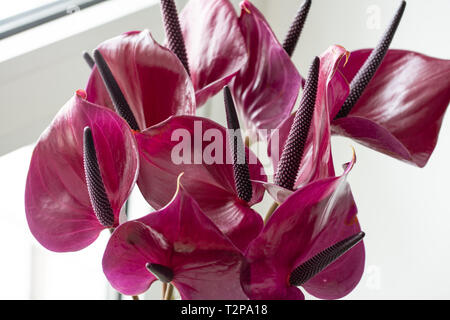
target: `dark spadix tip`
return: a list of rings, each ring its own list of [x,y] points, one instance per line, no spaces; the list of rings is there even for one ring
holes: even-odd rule
[[[190,72],[187,54],[183,36],[178,16],[176,5],[174,0],[161,0],[161,9],[163,18],[163,22],[166,35],[168,43],[168,47],[179,59],[182,63],[186,70],[189,75]]]
[[[174,275],[172,270],[169,268],[165,266],[157,264],[147,263],[145,268],[161,281],[165,283],[170,283],[173,279]]]
[[[99,222],[106,227],[113,227],[114,223],[114,216],[104,185],[100,170],[93,138],[91,129],[87,126],[84,130],[83,149],[84,166],[85,174],[89,197],[95,214]]]
[[[224,99],[226,111],[227,121],[229,132],[230,144],[233,155],[233,166],[236,189],[239,198],[248,203],[251,199],[253,194],[252,185],[250,178],[249,169],[246,157],[245,148],[242,137],[238,117],[232,95],[228,86],[224,86]]]
[[[311,6],[311,0],[305,0],[304,2],[298,11],[294,20],[283,43],[283,47],[289,56],[293,55],[305,23]]]
[[[230,90],[228,86],[224,86],[224,99],[226,111],[227,121],[228,128],[236,130],[240,129],[240,126],[235,106],[233,98]]]
[[[94,59],[97,66],[99,72],[106,87],[113,104],[116,111],[129,125],[134,131],[139,131],[139,127],[131,109],[125,98],[124,94],[122,92],[107,63],[102,55],[99,50],[94,50]]]
[[[387,53],[403,15],[406,7],[406,1],[402,1],[402,2],[385,33],[378,44],[371,53],[363,65],[353,79],[350,85],[350,91],[349,95],[335,118],[336,119],[346,117],[350,112],[359,99],[381,65]]]
[[[93,66],[94,68],[95,62],[91,55],[86,51],[83,52],[83,57],[85,61],[92,70]]]
[[[305,262],[294,270],[291,274],[289,280],[290,284],[294,286],[301,286],[322,271],[339,258],[355,246],[364,238],[365,234],[363,231],[357,234],[345,239],[326,249]]]
[[[320,59],[316,56],[310,68],[307,80],[298,111],[297,111],[287,140],[282,153],[275,178],[275,183],[280,186],[289,190],[293,190],[297,177],[304,151],[314,112],[316,100],[320,65]]]

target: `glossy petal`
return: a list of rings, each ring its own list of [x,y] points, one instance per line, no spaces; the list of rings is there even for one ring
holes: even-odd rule
[[[336,237],[340,240],[344,239],[347,232],[347,226],[355,222],[356,208],[349,185],[346,181],[346,172],[343,176],[324,179],[316,181],[295,192],[276,210],[259,237],[251,243],[246,256],[249,263],[242,277],[242,282],[244,290],[251,299],[295,299],[303,297],[300,290],[288,284],[289,274],[298,266],[314,254],[334,244]],[[338,259],[339,269],[358,268],[360,263],[364,264],[364,258],[356,255],[359,260],[350,259],[357,266],[343,265]],[[347,287],[348,282],[360,281],[359,279],[338,278],[337,286]],[[321,288],[324,293],[336,288],[334,284],[330,290],[325,283]],[[351,251],[342,256],[346,257]],[[311,292],[316,293],[312,288]],[[311,284],[313,289],[315,284]]]
[[[248,204],[238,198],[234,182],[234,176],[231,157],[228,146],[226,129],[212,121],[204,118],[183,116],[174,117],[159,125],[140,133],[135,133],[140,152],[141,166],[138,184],[143,195],[154,208],[160,208],[168,203],[171,195],[176,191],[176,179],[179,174],[184,172],[183,186],[193,196],[207,216],[211,218],[222,231],[231,238],[238,247],[244,250],[248,243],[258,235],[262,227],[261,216],[249,207],[261,201],[264,194],[264,187],[253,183],[253,198]],[[250,157],[249,171],[252,179],[262,181],[266,179],[261,163],[256,158],[247,148],[247,153]],[[208,154],[215,142],[217,145],[217,157],[215,164]],[[179,157],[181,153],[178,147],[184,143],[187,157],[183,163]],[[210,141],[202,141],[202,137],[208,136],[212,135]],[[208,158],[212,161],[207,164]]]
[[[207,99],[222,90],[224,87],[246,63],[248,59],[245,41],[240,30],[237,20],[237,15],[231,3],[227,0],[190,0],[184,8],[180,15],[180,20],[190,66],[192,80],[196,93],[197,106],[203,105]]]
[[[330,105],[330,100],[334,103],[343,102],[348,94],[349,90],[347,82],[337,70],[339,63],[345,60],[347,53],[345,49],[339,46],[331,46],[320,58],[320,69],[316,103],[313,118],[305,148],[304,154],[300,168],[298,178],[295,186],[297,187],[318,179],[334,176],[334,170],[331,151],[331,137],[329,116],[330,110],[334,105]],[[271,137],[268,148],[275,170],[278,166],[279,157],[284,149],[284,144],[287,140],[295,115],[293,114],[282,123],[278,129],[278,140]],[[278,156],[271,151],[278,150]]]
[[[266,190],[273,199],[275,202],[279,203],[279,204],[284,202],[290,196],[294,193],[294,191],[284,188],[273,183],[265,182],[259,182]]]
[[[156,43],[148,31],[141,32],[130,32],[109,40],[99,45],[98,48],[108,64],[126,99],[132,110],[141,130],[162,122],[173,115],[195,114],[195,93],[190,78],[178,58],[169,50]],[[86,89],[89,101],[100,105],[107,106],[113,109],[110,98],[99,73],[95,67],[92,72]]]
[[[291,114],[301,86],[302,79],[291,60],[279,42],[262,14],[248,1],[243,1],[241,5],[242,11],[239,21],[240,26],[245,39],[249,56],[248,62],[237,75],[232,84],[232,89],[236,104],[247,129],[251,134],[266,138],[266,133],[262,129],[274,130]]]
[[[181,189],[166,207],[141,219],[123,224],[113,234],[106,249],[103,259],[103,269],[112,286],[124,294],[135,295],[145,292],[156,278],[146,268],[146,263],[155,263],[163,265],[171,269],[175,275],[172,282],[179,291],[183,299],[246,299],[239,282],[239,278],[243,257],[240,252],[228,239],[202,212],[194,200]],[[188,179],[182,178],[182,182]]]
[[[365,264],[365,252],[364,243],[361,242],[317,275],[302,286],[310,294],[321,299],[339,299],[349,294],[357,286],[363,275]],[[330,238],[324,238],[326,241],[319,241],[315,246],[317,252],[311,252],[310,257],[306,257],[305,261],[319,252],[331,244],[336,243],[360,232],[361,228],[355,217],[355,219],[344,226],[342,230],[336,236],[334,240]]]
[[[353,138],[364,145],[396,158],[421,167],[425,166],[435,147],[445,111],[450,101],[450,60],[442,60],[433,58],[414,52],[399,50],[389,50],[381,66],[357,103],[346,118],[339,119],[332,122],[333,133]],[[350,82],[369,54],[371,50],[360,50],[352,53],[347,65],[339,69],[346,78]],[[337,103],[338,107],[342,105]]]
[[[129,126],[115,113],[105,108],[90,103],[76,95],[58,113],[50,126],[41,136],[33,153],[27,180],[25,198],[27,220],[32,233],[39,242],[49,250],[61,252],[80,250],[92,243],[104,227],[98,221],[91,206],[86,183],[83,162],[83,130],[88,125],[92,131],[101,173],[108,198],[115,216],[115,227],[119,222],[119,214],[136,181],[138,168],[138,153],[136,143]]]

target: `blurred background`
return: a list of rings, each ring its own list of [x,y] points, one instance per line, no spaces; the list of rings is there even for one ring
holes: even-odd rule
[[[41,247],[30,234],[26,221],[23,201],[26,176],[33,145],[59,109],[77,89],[85,87],[90,71],[80,55],[83,50],[91,50],[104,40],[130,30],[150,29],[155,38],[161,43],[164,38],[158,0],[122,0],[88,1],[18,0],[0,3],[0,225],[0,299],[123,299],[108,284],[101,268],[101,258],[109,235],[105,232],[93,245],[77,253],[54,254]],[[341,163],[347,162],[351,154],[351,145],[355,146],[358,162],[349,178],[359,210],[359,219],[366,236],[366,271],[359,285],[346,299],[450,299],[450,247],[449,228],[450,224],[449,189],[447,183],[450,179],[450,120],[448,114],[444,120],[438,145],[426,168],[418,169],[370,150],[344,138],[333,137],[333,153],[338,173]],[[332,44],[339,44],[350,50],[374,47],[398,6],[399,1],[387,0],[313,0],[312,8],[293,59],[301,73],[305,74],[314,56],[319,55]],[[434,57],[450,59],[450,42],[448,38],[450,27],[450,0],[408,0],[406,11],[391,47],[416,51]],[[283,39],[302,0],[253,0],[254,4],[264,13],[279,39]],[[198,112],[201,116],[208,116],[223,124],[225,119],[221,93]],[[151,210],[135,189],[130,206],[131,216],[141,216]],[[145,298],[160,298],[160,287],[154,286]],[[267,198],[257,207],[263,209],[270,205],[271,201]],[[176,1],[180,11],[187,1]],[[238,1],[232,1],[238,11]]]

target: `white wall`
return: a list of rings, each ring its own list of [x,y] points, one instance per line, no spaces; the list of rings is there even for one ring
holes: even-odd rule
[[[359,286],[348,298],[358,299],[437,298],[450,298],[450,239],[446,236],[450,222],[450,210],[446,200],[449,195],[445,182],[450,180],[450,147],[450,120],[446,116],[438,145],[426,169],[417,169],[369,150],[343,138],[334,138],[333,143],[336,165],[347,161],[351,152],[349,145],[355,145],[359,160],[349,179],[359,208],[359,218],[366,235],[367,271]],[[150,28],[158,40],[163,39],[159,8],[140,0],[113,0],[119,4],[114,11],[130,10],[125,16],[102,24],[95,22],[104,16],[94,8],[86,10],[93,13],[79,21],[74,17],[42,27],[50,38],[65,28],[72,28],[77,22],[89,26],[84,32],[74,34],[67,39],[49,39],[50,45],[41,46],[32,41],[36,34],[31,32],[25,40],[0,41],[0,155],[35,141],[57,111],[76,89],[84,87],[89,71],[81,57],[81,51],[94,48],[99,42],[128,30]],[[312,59],[332,44],[340,44],[350,50],[374,46],[397,5],[397,1],[385,0],[313,0],[310,15],[294,58],[295,63],[304,75]],[[408,49],[443,58],[450,58],[450,44],[448,40],[450,0],[409,0],[404,18],[393,43],[394,48]],[[90,279],[102,280],[102,274],[61,285],[65,276],[55,272],[63,267],[63,263],[73,264],[82,254],[64,256],[41,253],[44,258],[36,262],[37,272],[31,274],[35,287],[26,295],[21,291],[19,297],[58,298],[58,291],[73,288],[78,282],[82,285],[88,284]],[[266,16],[281,39],[300,4],[298,0],[254,0],[255,4]],[[22,202],[25,175],[21,172],[16,175],[22,183],[17,182],[10,187],[2,189],[1,202],[11,199]],[[200,114],[210,114],[214,119],[223,123],[224,117],[222,99],[219,95]],[[367,29],[368,7],[380,9],[381,29]],[[14,214],[19,215],[23,227],[23,204],[14,211],[0,211],[0,219],[5,219]],[[82,261],[79,268],[85,272],[101,272],[98,268]],[[19,57],[12,57],[18,43],[24,47]],[[86,296],[99,299],[103,291]],[[25,158],[30,155],[20,151],[17,156]],[[78,268],[68,269],[74,278]],[[100,242],[97,247],[99,253],[105,242]],[[30,286],[24,283],[21,288],[28,291]],[[15,255],[22,247],[9,251]],[[85,253],[90,257],[97,248]],[[260,208],[270,204],[268,199]],[[84,296],[75,294],[71,297],[80,298]],[[184,1],[177,1],[180,8]],[[71,294],[60,294],[65,298]],[[30,261],[23,257],[23,263]]]

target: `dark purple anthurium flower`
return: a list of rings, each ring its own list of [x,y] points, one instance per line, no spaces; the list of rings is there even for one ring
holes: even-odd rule
[[[258,235],[263,225],[260,215],[250,207],[261,201],[264,194],[264,189],[259,183],[250,183],[249,179],[261,181],[267,181],[261,164],[251,152],[240,143],[246,159],[254,159],[248,163],[247,171],[240,166],[236,166],[230,148],[226,148],[228,131],[218,124],[208,119],[191,116],[175,116],[160,124],[144,131],[135,133],[140,155],[140,171],[138,181],[138,185],[144,197],[156,209],[160,209],[170,201],[170,195],[176,191],[176,177],[184,171],[183,186],[195,200],[202,210],[237,247],[244,250],[250,241]]]
[[[374,77],[347,116],[334,119],[331,124],[333,134],[339,134],[353,139],[368,147],[411,164],[421,167],[425,166],[436,146],[443,118],[450,101],[450,60],[443,60],[429,57],[415,52],[400,50],[389,50],[382,64]],[[370,54],[371,50],[360,50],[351,53],[347,66],[339,69],[348,83],[353,77]]]
[[[360,241],[360,227],[356,217],[357,209],[349,186],[345,180],[356,160],[355,153],[351,162],[345,166],[345,173],[340,177],[335,177],[330,148],[330,133],[327,100],[322,98],[328,95],[333,95],[333,79],[337,64],[345,55],[345,49],[338,47],[334,47],[320,59],[316,57],[310,69],[299,108],[295,114],[288,135],[282,138],[285,143],[273,184],[263,183],[270,194],[280,206],[269,219],[263,234],[268,233],[250,244],[248,254],[250,262],[250,269],[243,279],[245,289],[251,299],[299,299],[304,296],[294,287],[302,285],[312,294],[320,298],[331,299],[339,298],[347,294],[354,288],[361,278],[364,268],[365,253],[363,244],[348,252],[349,248]],[[311,168],[319,168],[307,176],[309,180],[305,180],[298,186],[299,168],[303,169],[301,164]],[[273,261],[276,250],[284,250],[283,245],[297,253],[280,259],[281,263]],[[310,255],[301,262],[297,260],[303,254],[308,255],[308,251],[314,246],[314,241],[319,241],[322,246],[315,250],[326,250],[317,256]],[[315,229],[326,228],[327,223],[336,228],[332,231],[325,231],[320,241],[313,238],[321,232]],[[292,241],[290,237],[308,232],[310,238],[302,239],[305,243]],[[267,261],[262,257],[262,247],[273,249],[273,253],[269,253]],[[261,283],[264,271],[270,274],[271,281]],[[297,227],[289,225],[296,219],[300,219]],[[305,149],[310,152],[305,161]],[[274,235],[275,230],[279,230],[281,235]],[[327,219],[336,219],[341,222],[337,223]],[[338,258],[340,260],[328,266]],[[295,205],[297,211],[292,210]]]
[[[89,101],[115,110],[125,118],[133,130],[143,130],[159,123],[174,115],[194,115],[196,106],[194,89],[191,81],[182,64],[175,54],[157,43],[148,31],[129,32],[109,40],[99,45],[94,58],[101,63],[101,72],[99,72],[98,63],[94,66],[86,90]],[[119,111],[122,104],[128,104],[127,110],[124,114]],[[108,85],[111,80],[117,84]],[[135,120],[131,123],[127,117]],[[104,73],[111,73],[109,77]]]
[[[228,0],[192,0],[185,6],[179,18],[174,0],[161,0],[161,8],[164,26],[167,37],[166,46],[172,54],[178,58],[179,62],[192,81],[186,90],[190,91],[192,84],[195,89],[195,102],[198,107],[202,105],[212,96],[221,90],[236,74],[248,60],[245,42],[238,25],[236,13]],[[155,48],[149,47],[148,40],[143,35],[137,36],[138,32],[131,32],[102,44],[99,48],[109,65],[113,65],[112,70],[127,99],[132,95],[134,88],[141,88],[150,102],[154,99],[153,93],[159,91],[164,78],[164,73],[180,72],[179,68],[171,65],[173,58],[161,53],[155,56]],[[147,69],[157,67],[162,69],[151,74],[152,79],[141,75],[141,68]],[[91,69],[96,63],[88,53],[84,53],[84,57]],[[171,94],[166,94],[158,99],[166,99],[170,102]],[[181,114],[167,107],[165,112],[172,111],[172,114]],[[137,108],[142,110],[142,101],[137,101]],[[137,57],[136,61],[127,59],[130,55]],[[182,107],[190,108],[192,103],[185,103]],[[100,85],[94,85],[93,91],[99,90]],[[148,109],[154,107],[144,106],[144,115]],[[179,103],[178,99],[174,99],[173,104]],[[130,104],[134,106],[135,102],[130,100]],[[120,54],[120,50],[124,51],[125,55]],[[163,71],[163,79],[159,76]],[[132,79],[140,76],[140,80]],[[103,95],[108,99],[103,89]],[[153,38],[150,42],[155,45]],[[135,72],[128,72],[135,69]],[[163,90],[167,90],[168,85]]]
[[[280,160],[277,155],[285,155],[285,157],[292,158],[284,149],[289,148],[294,151],[297,163],[288,165],[294,171],[289,176],[294,181],[289,181],[288,185],[281,185],[285,188],[292,190],[315,180],[335,176],[331,150],[331,129],[329,112],[331,107],[330,103],[343,103],[349,92],[348,84],[341,82],[342,78],[338,70],[338,66],[346,61],[349,53],[343,48],[339,46],[332,46],[319,57],[315,59],[306,83],[299,110],[288,117],[275,131],[276,139],[272,136],[269,142],[268,152],[275,168],[279,168]],[[312,84],[317,88],[313,90],[308,87]],[[292,130],[292,138],[289,137]]]
[[[27,219],[31,232],[40,243],[49,250],[60,252],[75,251],[85,248],[94,241],[102,230],[114,228],[118,225],[121,209],[135,184],[138,172],[138,150],[133,134],[126,122],[114,112],[104,107],[88,102],[84,91],[78,91],[76,95],[61,109],[45,132],[41,135],[33,153],[28,174],[25,195],[25,204]]]
[[[341,65],[339,71],[344,81],[350,84],[350,93],[344,103],[334,102],[329,115],[333,117],[332,126],[333,133],[349,137],[373,149],[401,160],[420,167],[424,167],[429,159],[436,145],[443,118],[450,101],[450,60],[443,60],[429,57],[419,53],[402,50],[388,50],[407,3],[403,1],[385,34],[376,48],[372,50],[359,50],[351,53],[350,58],[345,66]]]
[[[174,0],[161,0],[162,15],[167,37],[168,50],[158,45],[147,31],[127,33],[103,43],[96,49],[100,51],[130,106],[141,131],[166,119],[171,115],[194,114],[196,106],[201,106],[212,96],[221,90],[235,75],[248,60],[244,39],[238,26],[236,14],[231,4],[226,0],[193,0],[188,3],[179,18]],[[108,94],[95,67],[87,88],[88,96],[95,103],[112,106]],[[92,69],[96,62],[88,53],[84,53],[84,58]]]
[[[341,61],[335,83],[335,87],[342,87],[343,93],[336,93],[336,100],[327,97],[332,133],[349,137],[371,148],[420,167],[424,167],[435,148],[443,117],[450,101],[450,61],[432,58],[419,53],[402,50],[388,50],[406,6],[407,2],[403,1],[385,34],[377,47],[373,50],[359,50],[352,53],[349,59]],[[255,128],[248,116],[258,117],[270,115],[270,112],[258,112],[264,109],[264,103],[251,104],[262,96],[256,91],[274,87],[261,81],[262,87],[256,85],[254,74],[265,75],[267,71],[262,69],[257,72],[243,69],[236,79],[238,85],[234,95],[239,97],[237,104],[246,122]],[[299,11],[283,45],[286,52],[291,56],[311,4],[307,0]],[[281,115],[276,119],[272,119],[266,123],[278,124],[285,119],[284,132],[288,132],[293,120],[293,116],[285,120],[287,115],[291,112],[293,104],[283,102],[281,109],[273,108],[274,103],[266,96],[264,101],[270,101],[267,108],[278,111],[273,116]],[[244,21],[245,13],[256,12],[252,26],[261,25],[267,26],[261,15],[247,0],[241,4],[243,11],[240,21]],[[252,48],[260,48],[255,31],[252,37],[246,37],[247,41],[255,40],[253,46],[248,44],[250,57],[248,67],[258,66],[259,57],[265,57],[264,52],[257,53],[252,59]],[[296,90],[282,91],[291,101],[295,101]],[[245,37],[245,30],[264,30],[262,28],[245,28],[241,25]],[[286,57],[277,59],[279,64],[282,60],[289,65]],[[256,93],[256,98],[250,95],[253,88]],[[347,96],[341,102],[341,96],[344,92]],[[240,76],[246,77],[247,81],[241,81]],[[273,70],[262,63],[269,72]],[[303,170],[310,171],[306,166],[302,166]],[[278,66],[274,71],[284,69]],[[288,79],[297,79],[291,75]],[[278,79],[275,83],[284,83]],[[246,107],[250,110],[246,116]],[[337,83],[340,76],[341,83]]]
[[[376,48],[372,50],[359,50],[351,53],[349,61],[345,66],[341,65],[339,69],[343,79],[350,84],[350,91],[346,101],[342,104],[335,102],[330,114],[333,118],[332,125],[333,133],[349,137],[373,149],[414,165],[424,167],[428,161],[436,145],[444,114],[450,102],[450,60],[443,60],[429,57],[419,53],[402,50],[388,50],[407,3],[403,1],[386,32]]]
[[[172,283],[178,290],[182,298],[194,300],[223,299],[247,299],[240,285],[240,273],[244,258],[239,250],[230,241],[202,211],[195,201],[184,188],[184,183],[188,178],[182,177],[175,195],[167,206],[138,220],[127,222],[119,226],[113,233],[105,251],[103,259],[103,269],[106,276],[114,288],[126,295],[137,295],[146,291],[157,278],[166,283]]]
[[[264,17],[253,4],[246,0],[241,3],[241,15],[238,22],[245,40],[249,58],[247,63],[236,76],[231,85],[232,92],[236,100],[237,108],[250,134],[262,138],[266,138],[268,133],[263,130],[272,130],[278,127],[291,113],[298,95],[303,80],[285,49],[279,42]],[[292,36],[285,42],[292,52],[293,41]]]
[[[429,159],[436,145],[443,118],[450,101],[450,60],[432,58],[419,53],[403,50],[388,50],[399,24],[407,3],[403,0],[391,23],[376,48],[359,50],[351,53],[348,59],[341,61],[333,81],[333,87],[342,88],[342,92],[334,97],[327,96],[332,133],[349,137],[375,150],[417,166],[424,167]],[[342,93],[347,94],[342,102]],[[284,128],[290,128],[289,123]]]
[[[207,99],[222,90],[248,61],[248,55],[244,38],[239,27],[237,15],[231,3],[227,0],[190,0],[180,14],[179,20],[182,37],[178,37],[184,39],[188,67],[195,90],[197,106],[203,105]],[[174,0],[161,0],[169,45],[173,38],[177,39],[176,33],[169,31],[174,29],[173,9],[169,10]],[[174,40],[172,46],[178,49],[180,41]]]
[[[156,209],[166,206],[176,188],[176,179],[181,172],[185,172],[187,179],[185,186],[194,197],[204,211],[237,246],[242,249],[259,233],[262,227],[261,216],[249,207],[262,200],[264,190],[260,185],[249,192],[249,198],[239,194],[240,183],[235,183],[235,167],[232,161],[227,163],[226,157],[231,157],[224,149],[227,132],[224,128],[209,120],[186,115],[180,116],[170,116],[171,112],[165,114],[160,120],[167,116],[166,120],[142,130],[142,122],[135,118],[136,110],[128,100],[129,95],[133,102],[132,91],[124,91],[113,70],[100,50],[126,56],[126,43],[122,38],[131,36],[132,47],[145,44],[144,37],[154,50],[171,59],[179,73],[188,76],[179,59],[170,51],[155,44],[149,35],[142,33],[131,33],[105,43],[94,54],[98,75],[94,69],[88,88],[96,84],[97,88],[103,87],[102,100],[105,104],[110,97],[114,108],[128,123],[133,130],[137,141],[141,162],[138,183],[140,190],[149,203]],[[257,180],[265,179],[262,165],[257,160],[250,168],[251,177]],[[173,155],[178,146],[184,146],[181,162],[174,159]],[[155,95],[170,95],[171,86],[165,84],[166,88],[160,92],[154,92]],[[209,153],[211,162],[204,162],[204,155]],[[152,108],[145,119],[152,119]],[[183,83],[173,82],[173,86],[179,86],[183,87]],[[157,58],[156,53],[149,57],[149,60]],[[110,42],[111,51],[103,49],[108,47]],[[150,106],[152,97],[147,99]],[[182,96],[178,101],[182,104]],[[187,139],[179,142],[180,138]],[[148,48],[142,52],[149,52]],[[158,108],[165,108],[161,104]],[[157,81],[163,81],[163,77]]]
[[[312,295],[324,299],[338,299],[350,293],[360,280],[363,273],[365,256],[361,240],[363,236],[356,218],[357,210],[346,177],[354,163],[354,159],[347,167],[345,173],[339,177],[333,177],[317,180],[291,193],[277,209],[265,226],[261,234],[250,244],[246,253],[248,263],[242,274],[242,284],[245,292],[250,299],[304,299],[304,294],[296,287],[301,286]]]

